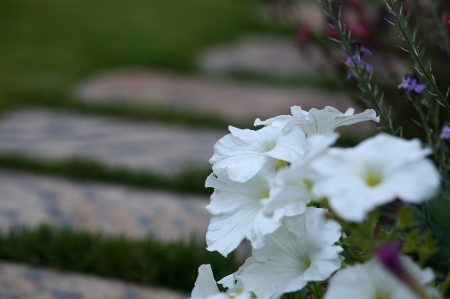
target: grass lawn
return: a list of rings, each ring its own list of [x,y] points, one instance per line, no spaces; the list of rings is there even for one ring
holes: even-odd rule
[[[116,0],[69,0],[65,1],[53,0],[6,0],[0,2],[0,101],[20,102],[24,98],[40,98],[54,96],[63,97],[68,95],[73,84],[83,77],[105,69],[134,65],[145,65],[187,71],[194,70],[194,56],[202,49],[213,44],[233,39],[246,30],[250,30],[255,27],[255,20],[252,16],[256,0],[131,0],[126,1]]]
[[[207,252],[205,241],[194,239],[190,242],[176,241],[168,243],[162,243],[155,238],[150,236],[139,240],[121,236],[107,235],[82,231],[75,231],[69,228],[58,228],[47,225],[42,225],[35,228],[16,229],[9,232],[0,232],[0,259],[5,260],[30,264],[35,266],[48,267],[61,270],[93,274],[108,277],[112,277],[134,282],[156,286],[156,285],[182,291],[190,294],[198,274],[197,268],[202,264],[211,264],[216,278],[219,279],[236,271],[243,262],[242,258],[237,256],[233,251],[226,259],[217,252]]]

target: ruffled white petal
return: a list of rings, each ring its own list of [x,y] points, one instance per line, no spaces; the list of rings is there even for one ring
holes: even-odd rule
[[[338,271],[331,279],[327,290],[324,299],[340,299],[349,298],[368,299],[379,298],[402,299],[406,298],[411,299],[420,299],[420,296],[415,293],[405,284],[387,270],[379,263],[377,259],[373,259],[363,264],[357,264]],[[430,299],[439,299],[443,297],[433,288],[427,286],[435,277],[430,269],[420,269],[409,257],[401,256],[400,258],[403,265],[408,272],[425,291],[429,296]]]
[[[259,299],[277,299],[284,293],[300,290],[310,281],[321,281],[326,279],[335,271],[340,268],[341,260],[338,253],[342,251],[340,247],[333,245],[340,237],[340,227],[336,222],[328,221],[324,218],[325,209],[307,208],[304,214],[293,217],[283,218],[283,225],[276,231],[266,237],[266,245],[260,249],[254,249],[252,261],[237,277],[241,279],[247,291],[253,291]]]
[[[221,293],[218,289],[217,284],[214,278],[212,270],[210,264],[206,265],[201,265],[198,270],[198,276],[191,294],[191,299],[204,299],[212,295],[215,295]]]
[[[349,149],[329,149],[325,155],[311,163],[311,168],[314,172],[312,193],[318,197],[327,197],[331,207],[340,217],[347,221],[362,222],[366,214],[378,206],[385,204],[397,198],[407,202],[420,203],[430,198],[438,190],[440,183],[439,174],[435,166],[425,158],[430,150],[421,148],[420,142],[416,140],[409,141],[384,134],[379,134],[374,137],[366,140],[356,147]]]
[[[252,295],[248,292],[244,292],[242,288],[239,289],[240,293],[239,295],[236,295],[238,285],[234,285],[234,273],[226,277],[219,282],[224,285],[224,287],[228,288],[227,293],[222,293],[218,290],[217,285],[212,272],[211,266],[209,265],[201,265],[198,270],[199,274],[195,283],[194,289],[191,294],[191,299],[233,299],[231,298],[240,299],[251,299]],[[239,284],[242,286],[242,283]]]
[[[337,127],[342,126],[346,126],[360,122],[365,121],[371,120],[379,123],[379,117],[376,116],[376,112],[372,109],[368,109],[363,112],[359,114],[353,115],[353,109],[351,108],[347,110],[345,114],[334,108],[327,105],[324,109],[320,110],[314,108],[308,111],[308,117],[312,122],[308,125],[301,125],[302,128],[308,136],[316,134],[325,134],[333,132]]]
[[[215,151],[213,157],[209,160],[213,165],[213,171],[216,172],[220,169],[225,169],[232,181],[245,182],[254,176],[265,166],[270,163],[273,168],[277,159],[291,163],[301,159],[304,153],[303,146],[305,138],[303,131],[299,128],[289,128],[268,126],[256,131],[246,129],[242,130],[230,126],[229,129],[231,133],[225,136],[216,143],[214,147]]]
[[[244,238],[248,238],[254,247],[260,247],[264,245],[264,236],[276,230],[281,224],[280,220],[282,216],[281,213],[276,213],[270,217],[266,216],[263,212],[263,200],[268,198],[270,193],[271,183],[270,179],[274,175],[274,171],[265,168],[254,177],[245,183],[240,183],[230,180],[224,170],[220,170],[214,175],[210,175],[206,182],[206,187],[213,187],[215,190],[211,197],[211,203],[205,208],[213,215],[206,235],[206,239],[209,251],[217,251],[226,256],[239,245]]]
[[[305,144],[305,155],[301,162],[288,168],[281,169],[277,174],[274,180],[274,186],[271,191],[270,198],[265,204],[264,211],[267,215],[271,215],[277,210],[281,210],[285,216],[294,216],[302,213],[306,210],[306,205],[316,198],[311,194],[311,184],[309,164],[313,159],[323,154],[328,147],[335,142],[339,135],[336,133],[331,133],[326,135],[315,135],[308,138]]]
[[[283,115],[263,121],[259,119],[255,120],[255,125],[271,125],[276,127],[293,126],[300,126],[308,137],[317,134],[327,134],[333,132],[338,126],[346,126],[360,122],[371,120],[379,123],[379,117],[376,116],[376,112],[372,109],[368,109],[361,113],[354,115],[354,109],[350,108],[344,113],[332,107],[328,106],[321,110],[314,108],[308,111],[309,112],[302,110],[300,106],[293,106],[291,109],[292,116]]]

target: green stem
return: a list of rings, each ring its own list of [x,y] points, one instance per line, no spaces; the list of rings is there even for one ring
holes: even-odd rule
[[[349,45],[348,40],[342,29],[342,25],[340,21],[334,14],[331,5],[331,0],[320,0],[324,8],[326,13],[332,21],[336,30],[340,37],[340,42],[343,48],[348,54],[351,60],[353,65],[352,70],[359,84],[359,86],[366,96],[369,102],[372,107],[380,117],[380,123],[385,129],[388,133],[393,134],[396,132],[392,127],[392,124],[384,114],[377,100],[377,98],[369,82],[364,78],[364,74],[359,65],[354,57],[355,53],[354,52]]]
[[[438,14],[435,2],[434,0],[428,0],[432,14],[442,40],[443,40],[445,49],[447,53],[448,58],[450,59],[450,44],[448,38],[446,37],[442,23],[438,15]]]
[[[417,64],[419,68],[416,68],[423,77],[425,77],[429,84],[432,88],[435,94],[439,99],[439,103],[445,107],[450,112],[450,105],[447,103],[446,98],[440,91],[436,84],[434,79],[431,74],[427,72],[419,56],[419,53],[413,41],[410,36],[406,30],[406,18],[401,15],[395,11],[394,6],[397,2],[396,0],[384,0],[388,8],[395,17],[396,25],[399,29],[402,37],[406,44],[411,55],[413,59]]]
[[[355,260],[355,261],[362,262],[362,259],[359,257],[354,253],[353,252],[350,248],[350,247],[341,243],[340,245],[344,250],[344,251],[347,255]]]

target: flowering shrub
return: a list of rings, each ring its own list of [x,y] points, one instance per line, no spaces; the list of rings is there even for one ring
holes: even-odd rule
[[[206,207],[213,216],[206,235],[208,250],[220,252],[225,257],[246,238],[252,244],[252,254],[238,270],[219,281],[227,291],[220,292],[209,265],[200,265],[198,278],[191,295],[192,299],[233,298],[249,299],[308,298],[339,299],[343,298],[368,299],[433,299],[444,298],[450,285],[450,276],[447,272],[449,261],[450,211],[440,208],[450,206],[448,163],[450,132],[449,125],[444,123],[450,112],[449,97],[441,92],[430,66],[426,68],[422,60],[424,53],[417,45],[417,35],[410,32],[406,22],[411,11],[417,3],[405,7],[395,0],[384,0],[389,14],[386,18],[397,30],[406,45],[402,45],[412,58],[415,73],[405,75],[394,84],[394,89],[403,89],[407,105],[414,106],[416,121],[424,131],[420,138],[404,139],[382,101],[384,95],[370,82],[377,67],[365,61],[363,55],[372,55],[373,51],[352,39],[350,29],[342,25],[341,15],[330,0],[320,0],[334,35],[330,38],[342,45],[344,56],[343,63],[347,67],[350,81],[355,79],[364,99],[371,108],[357,115],[352,108],[343,113],[332,107],[305,111],[297,106],[291,108],[292,115],[277,116],[266,120],[256,119],[255,126],[264,126],[256,130],[229,128],[230,132],[216,143],[211,161],[213,172],[206,180],[206,187],[214,188],[210,204]],[[379,123],[381,132],[352,148],[341,148],[333,146],[340,135],[334,130],[340,126],[357,125],[364,120]],[[450,61],[450,50],[447,30],[448,18],[438,18],[440,5],[430,0],[427,7],[437,22],[436,27],[442,39],[438,46]],[[357,9],[363,15],[364,5],[359,1],[344,1],[344,8]],[[302,42],[312,34],[302,27]],[[365,37],[371,36],[366,29]]]

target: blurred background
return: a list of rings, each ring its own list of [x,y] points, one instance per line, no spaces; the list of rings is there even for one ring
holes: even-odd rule
[[[186,298],[193,287],[200,264],[211,263],[217,280],[237,269],[248,252],[245,246],[226,259],[218,254],[206,252],[204,237],[210,217],[205,209],[212,191],[204,188],[204,182],[211,169],[208,160],[212,156],[214,143],[227,133],[228,125],[251,129],[255,117],[266,118],[290,113],[290,106],[298,105],[307,110],[330,105],[343,111],[352,106],[352,95],[339,90],[348,83],[344,76],[330,70],[330,61],[342,63],[342,51],[338,49],[327,53],[309,41],[312,33],[325,37],[325,18],[316,1],[302,1],[301,11],[292,0],[275,6],[272,1],[242,0],[95,0],[1,0],[0,8],[0,298]],[[375,131],[370,123],[343,132],[342,144],[352,145]],[[356,106],[356,114],[364,109]]]

